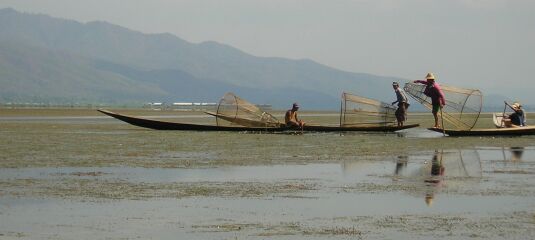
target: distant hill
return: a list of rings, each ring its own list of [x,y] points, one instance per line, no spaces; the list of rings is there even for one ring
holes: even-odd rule
[[[403,79],[342,71],[308,60],[295,60],[280,58],[256,57],[232,47],[214,42],[190,43],[170,34],[146,34],[104,22],[79,23],[75,21],[55,18],[40,14],[27,14],[9,8],[0,10],[0,101],[73,103],[72,102],[121,104],[126,103],[138,104],[146,102],[206,101],[215,102],[226,92],[233,92],[254,103],[272,104],[277,108],[286,108],[293,102],[300,102],[304,109],[338,109],[340,94],[344,91],[389,102],[395,98],[390,84],[394,81],[407,82]],[[505,97],[489,94],[484,103],[490,109],[499,108]]]
[[[79,23],[75,21],[53,18],[45,15],[20,13],[12,9],[0,9],[0,67],[3,76],[0,82],[8,87],[0,89],[1,99],[10,100],[54,99],[58,101],[66,100],[128,102],[139,102],[169,100],[217,99],[227,91],[232,91],[254,102],[271,103],[279,107],[285,107],[295,101],[301,102],[304,107],[337,109],[340,92],[348,91],[374,98],[389,100],[393,98],[390,83],[402,79],[341,71],[307,60],[256,57],[229,46],[214,42],[190,43],[170,34],[145,34],[104,22]]]
[[[280,89],[273,94],[266,94],[260,89],[241,87],[217,81],[196,78],[189,74],[179,70],[150,70],[144,71],[106,61],[90,59],[58,51],[53,51],[32,46],[26,46],[19,43],[11,44],[3,42],[0,46],[0,71],[3,75],[0,79],[0,97],[1,101],[67,103],[77,102],[88,103],[105,103],[118,104],[127,103],[138,104],[142,102],[206,101],[215,102],[227,91],[232,91],[243,97],[249,97],[255,99],[257,103],[269,103],[284,106],[289,104],[280,100],[282,93],[305,99],[314,99],[303,102],[307,105],[323,108],[330,108],[325,102],[338,100],[324,94],[298,90]]]
[[[61,102],[109,102],[134,101],[140,97],[157,96],[163,94],[160,90],[147,84],[139,85],[127,78],[110,72],[100,71],[94,67],[93,60],[63,52],[49,50],[17,43],[10,43],[0,42],[0,71],[2,76],[0,80],[0,97],[3,101]]]

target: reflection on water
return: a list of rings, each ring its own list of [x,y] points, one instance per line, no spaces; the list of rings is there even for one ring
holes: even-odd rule
[[[398,156],[398,158],[396,162],[395,175],[401,175],[403,173],[404,169],[406,169],[408,161],[408,156]]]
[[[514,161],[520,161],[522,160],[522,156],[524,152],[524,147],[511,147],[510,150],[512,154],[512,156],[511,160]]]
[[[535,149],[532,147],[521,147],[501,148],[491,147],[457,150],[446,150],[438,149],[429,154],[418,154],[410,156],[404,155],[398,156],[395,160],[395,165],[392,178],[394,182],[403,182],[411,186],[416,186],[420,185],[425,186],[420,188],[421,191],[413,191],[408,194],[417,194],[424,198],[427,205],[431,206],[436,199],[437,194],[440,194],[444,188],[450,189],[460,189],[476,187],[480,184],[488,184],[480,181],[484,172],[492,174],[486,177],[501,178],[505,179],[514,177],[509,174],[535,174]],[[484,170],[483,162],[487,163]]]
[[[395,168],[393,177],[393,181],[402,181],[412,186],[416,186],[420,185],[421,192],[427,205],[431,206],[436,195],[444,185],[449,184],[452,186],[469,184],[480,179],[482,175],[482,169],[481,160],[476,150],[451,150],[447,151],[436,149],[432,154],[426,155],[422,155],[408,156],[404,155],[398,156],[395,162]]]
[[[359,195],[364,193],[373,195],[372,200],[365,204],[366,200],[362,200],[361,204],[355,208],[370,208],[379,211],[373,203],[379,199],[385,202],[394,202],[402,197],[407,201],[413,201],[421,204],[423,199],[428,206],[437,205],[447,209],[460,207],[444,202],[437,203],[438,199],[452,198],[452,193],[476,192],[478,188],[489,185],[491,189],[495,186],[487,180],[482,182],[483,173],[487,173],[487,178],[512,177],[505,171],[510,169],[502,167],[496,171],[495,161],[502,159],[499,163],[515,162],[512,167],[519,168],[528,173],[533,165],[525,165],[528,161],[522,159],[531,159],[535,154],[535,148],[518,147],[509,149],[495,148],[452,150],[439,149],[429,152],[417,152],[413,154],[396,156],[395,158],[378,156],[357,158],[352,160],[344,160],[339,164],[278,165],[268,166],[248,166],[198,169],[110,167],[72,168],[34,168],[0,169],[0,181],[8,182],[19,179],[65,181],[65,182],[81,180],[112,181],[126,182],[134,184],[153,184],[201,182],[211,183],[254,182],[264,183],[285,182],[310,183],[317,187],[317,191],[299,193],[301,197],[326,198],[336,202],[342,195],[332,195],[332,191]],[[483,171],[482,161],[486,163],[486,170]],[[411,210],[418,210],[416,206]]]
[[[430,176],[424,180],[427,184],[428,182],[431,188],[425,195],[425,201],[428,206],[431,206],[433,202],[435,196],[435,192],[440,188],[443,181],[444,171],[445,173],[445,168],[443,164],[443,151],[435,150],[431,161],[431,165]]]
[[[535,147],[529,146],[518,146],[516,147],[478,147],[477,150],[480,155],[481,155],[482,159],[487,159],[495,161],[510,162],[530,162],[535,161]]]
[[[426,179],[426,182],[433,182],[446,176],[450,178],[466,178],[470,177],[474,178],[481,177],[482,171],[481,160],[477,151],[475,150],[457,150],[453,151],[435,150],[432,154],[426,155],[403,156],[398,156],[396,161],[394,174],[396,177],[409,178],[409,179],[417,177]]]
[[[455,216],[454,223],[463,219],[493,216],[527,211],[531,216],[535,200],[535,185],[531,176],[524,173],[502,171],[512,167],[527,171],[535,170],[535,148],[482,148],[458,150],[436,150],[392,157],[379,156],[363,157],[326,164],[255,166],[239,166],[199,169],[111,167],[63,168],[32,168],[0,169],[0,225],[3,231],[26,233],[33,238],[45,235],[55,239],[59,232],[66,239],[121,238],[210,239],[233,238],[246,239],[281,223],[296,223],[306,226],[335,226],[345,219],[349,221],[349,228],[359,223],[355,219],[370,219],[372,226],[380,224],[391,226],[391,219],[413,216],[431,224],[439,222],[446,226],[453,223],[445,220],[441,216]],[[119,191],[123,186],[133,189],[126,195],[131,197],[109,199],[105,201],[95,200],[86,195],[77,195],[81,185],[85,190],[103,187],[102,191]],[[165,192],[179,192],[190,189],[188,185],[198,186],[199,194],[192,193],[192,197],[159,197],[150,194]],[[242,182],[253,183],[259,194],[243,196],[239,186],[248,186]],[[128,229],[128,231],[87,231],[87,225],[99,229]],[[212,231],[205,231],[198,226],[218,226]],[[304,236],[290,235],[292,239],[310,239],[309,235]],[[237,228],[219,229],[219,226],[232,226]],[[205,195],[203,191],[213,191],[214,195]],[[55,191],[55,195],[45,195],[49,191]],[[429,216],[438,216],[434,222]],[[75,190],[62,192],[62,188]],[[315,239],[325,239],[324,234]]]

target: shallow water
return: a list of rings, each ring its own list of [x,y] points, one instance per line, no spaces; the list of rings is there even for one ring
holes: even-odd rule
[[[421,128],[407,130],[397,133],[308,133],[303,135],[158,131],[141,129],[107,118],[20,119],[0,119],[0,228],[0,238],[31,239],[96,239],[113,238],[202,239],[393,239],[440,239],[444,238],[467,239],[523,239],[535,236],[535,138],[530,136],[511,138],[448,138]],[[332,114],[317,115],[310,114],[317,121]],[[184,117],[199,122],[206,118]]]

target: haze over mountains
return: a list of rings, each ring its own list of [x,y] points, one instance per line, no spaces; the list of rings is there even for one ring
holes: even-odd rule
[[[286,108],[293,102],[300,102],[306,109],[338,109],[340,93],[346,91],[373,98],[389,101],[395,99],[390,85],[392,81],[406,82],[402,79],[342,71],[308,60],[295,60],[280,58],[256,57],[229,46],[214,42],[190,43],[170,34],[145,34],[104,22],[83,23],[36,14],[21,13],[9,8],[0,10],[0,101],[4,102],[101,103],[114,104],[154,102],[216,102],[226,92],[232,92],[252,102],[273,104],[276,108]]]

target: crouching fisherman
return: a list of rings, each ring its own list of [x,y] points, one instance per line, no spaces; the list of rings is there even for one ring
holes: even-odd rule
[[[520,104],[520,103],[516,102],[512,105],[509,105],[506,101],[505,104],[511,108],[514,112],[506,116],[504,114],[504,118],[502,120],[506,128],[507,127],[522,127],[526,126],[526,118],[525,113]]]
[[[287,127],[292,128],[296,128],[303,129],[303,127],[305,124],[303,120],[298,119],[297,112],[299,108],[299,106],[297,103],[293,103],[292,108],[293,109],[288,110],[285,115],[285,122]]]

